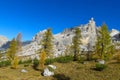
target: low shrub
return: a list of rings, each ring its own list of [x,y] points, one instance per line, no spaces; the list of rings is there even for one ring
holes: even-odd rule
[[[37,69],[37,68],[39,65],[39,60],[35,58],[33,61],[33,68],[36,69]]]
[[[23,64],[23,61],[21,60],[20,59],[19,64]]]
[[[81,56],[78,62],[81,63],[85,63],[83,62],[87,59],[86,58],[85,56]]]
[[[107,66],[104,64],[97,63],[95,69],[95,70],[100,71],[104,70],[104,68],[105,70]]]
[[[52,64],[52,63],[56,62],[63,63],[67,63],[71,61],[73,61],[73,57],[71,56],[62,56],[60,57],[54,58],[50,58],[46,59],[45,64],[46,65]]]
[[[45,60],[45,65],[48,65],[53,63],[57,61],[56,60],[55,58],[49,58]]]
[[[28,64],[24,64],[24,67],[28,67],[30,65]]]
[[[71,56],[64,56],[56,58],[56,61],[60,63],[67,63],[71,61],[73,61],[73,57]]]
[[[33,60],[29,59],[24,61],[21,60],[20,59],[19,64],[29,64],[33,62],[31,61]]]
[[[0,67],[5,67],[11,65],[11,62],[8,60],[4,61],[1,61],[0,63]]]

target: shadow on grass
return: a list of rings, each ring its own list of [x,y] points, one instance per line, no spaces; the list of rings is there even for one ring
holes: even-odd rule
[[[53,77],[58,80],[69,80],[71,79],[63,74],[55,74]]]
[[[106,68],[97,68],[93,67],[95,68],[90,68],[91,70],[98,71],[100,72],[104,70]]]
[[[36,67],[38,66],[32,66],[33,69],[37,71],[38,71],[40,70]]]
[[[117,62],[111,62],[108,64],[120,64],[120,62],[116,61]]]

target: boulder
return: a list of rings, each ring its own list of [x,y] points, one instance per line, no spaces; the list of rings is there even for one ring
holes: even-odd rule
[[[22,69],[21,72],[23,73],[27,73],[28,71],[24,69]]]
[[[52,65],[47,65],[53,69],[56,69],[56,66]]]
[[[101,64],[105,64],[105,61],[104,60],[100,60],[99,63]]]
[[[46,68],[45,67],[43,74],[43,76],[53,76],[54,74],[55,73],[48,70],[50,69]]]

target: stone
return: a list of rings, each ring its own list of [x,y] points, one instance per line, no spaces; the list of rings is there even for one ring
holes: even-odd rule
[[[104,60],[100,60],[99,63],[101,64],[105,64],[105,61]]]
[[[27,73],[28,71],[24,69],[22,69],[21,72],[23,73]]]
[[[45,67],[43,74],[43,76],[53,76],[54,74],[55,73],[48,70],[50,69],[46,68]]]
[[[56,69],[56,66],[52,65],[47,65],[53,69]]]

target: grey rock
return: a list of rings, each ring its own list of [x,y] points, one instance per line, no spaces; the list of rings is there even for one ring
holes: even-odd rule
[[[45,67],[43,74],[43,76],[53,76],[54,74],[55,73],[48,70],[50,69],[46,68]]]
[[[29,72],[25,69],[22,69],[21,71],[22,73],[26,73]]]
[[[100,60],[99,63],[101,64],[105,64],[105,60]]]
[[[53,69],[56,69],[56,66],[52,65],[47,65]]]

